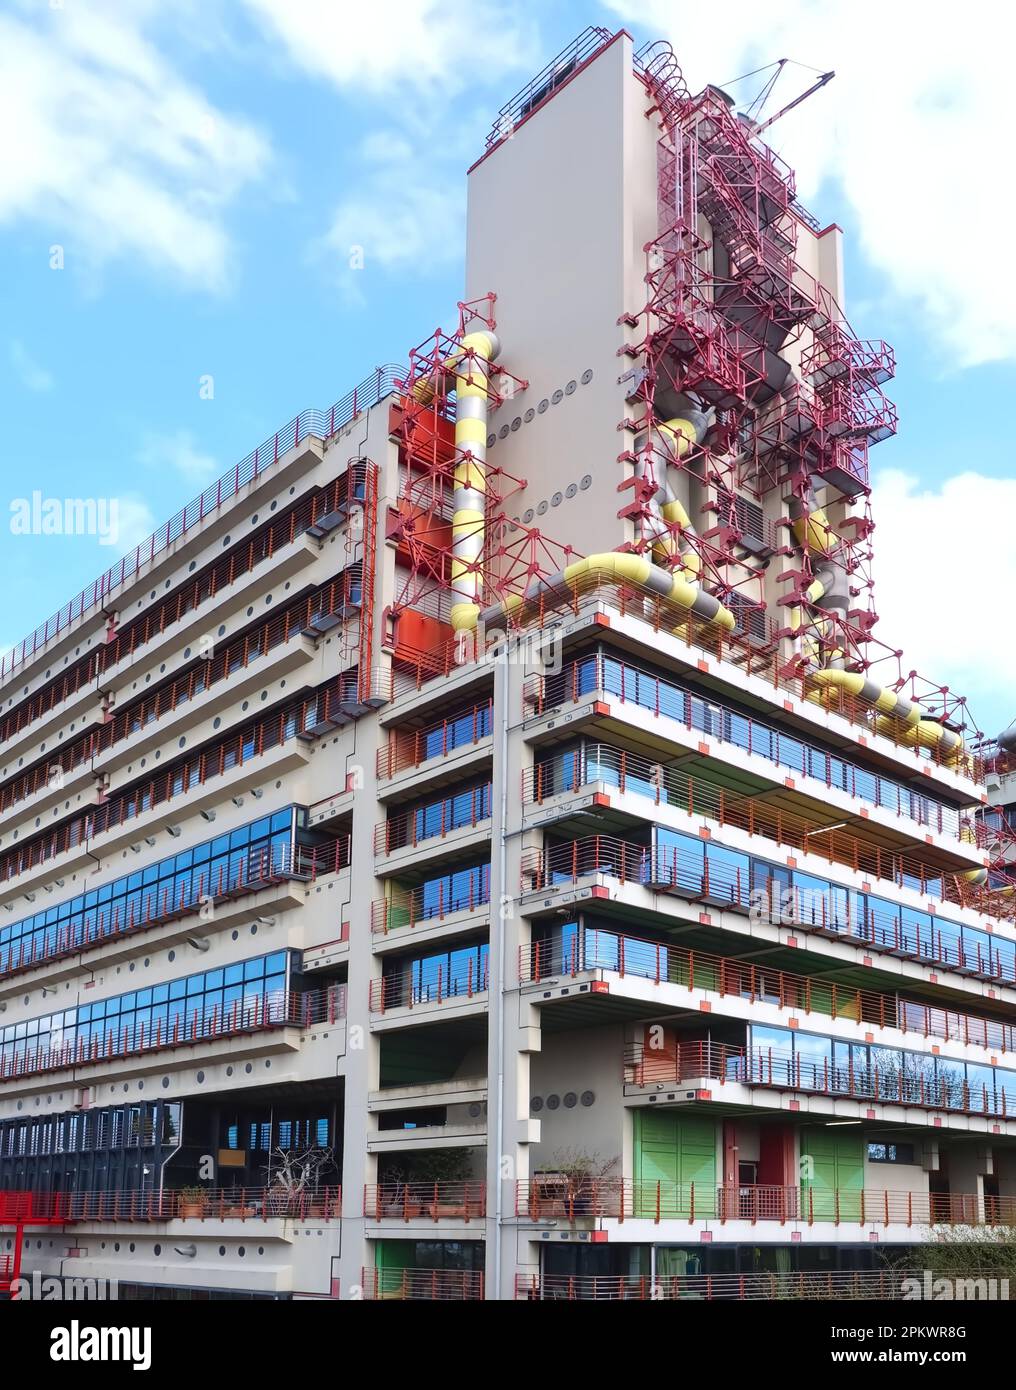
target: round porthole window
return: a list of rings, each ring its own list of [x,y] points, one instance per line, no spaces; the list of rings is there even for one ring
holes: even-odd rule
[[[560,1108],[561,1100],[560,1096],[555,1093],[548,1096],[546,1101],[547,1109],[551,1111],[555,1111]]]

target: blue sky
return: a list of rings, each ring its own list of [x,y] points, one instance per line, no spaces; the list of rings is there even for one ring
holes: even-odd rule
[[[892,21],[866,0],[786,0],[776,28],[763,29],[757,7],[735,0],[722,38],[698,8],[662,0],[582,4],[478,1],[467,10],[416,0],[377,0],[367,8],[315,0],[0,0],[0,113],[9,136],[0,152],[0,391],[3,503],[29,495],[118,497],[123,535],[115,550],[92,537],[46,538],[0,532],[0,649],[14,643],[145,534],[302,408],[330,404],[379,362],[405,360],[407,349],[452,317],[461,286],[465,168],[478,154],[496,109],[587,23],[629,27],[638,38],[670,36],[695,87],[785,55],[840,76],[771,135],[801,171],[801,192],[818,217],[845,227],[849,312],[860,335],[887,338],[897,349],[901,435],[875,451],[880,633],[926,674],[968,690],[978,724],[992,732],[1016,716],[1016,641],[987,650],[1016,579],[1016,469],[1007,431],[1016,340],[1016,303],[1003,275],[991,284],[953,234],[959,188],[948,157],[976,136],[978,155],[963,166],[963,198],[974,201],[973,224],[1004,226],[1003,194],[986,182],[1007,88],[991,54],[960,34],[942,53],[934,0],[919,31],[892,32]],[[776,93],[785,101],[811,80],[805,69],[788,69]],[[965,6],[964,33],[988,18],[987,0]],[[350,246],[363,246],[364,269],[348,268]]]

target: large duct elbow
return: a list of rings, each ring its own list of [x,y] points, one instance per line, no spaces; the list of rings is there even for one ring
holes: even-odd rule
[[[997,736],[996,741],[998,748],[1005,753],[1016,753],[1016,722],[1015,722]]]

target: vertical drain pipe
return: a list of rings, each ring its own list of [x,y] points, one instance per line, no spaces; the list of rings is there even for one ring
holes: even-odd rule
[[[490,329],[465,335],[458,352],[449,359],[448,368],[455,370],[456,388],[455,463],[453,501],[450,621],[454,632],[476,629],[479,614],[479,577],[485,542],[486,468],[489,399],[488,388],[491,364],[500,352],[499,339]]]

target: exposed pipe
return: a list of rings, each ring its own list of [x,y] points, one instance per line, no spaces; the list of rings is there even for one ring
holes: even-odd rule
[[[450,622],[455,632],[475,629],[480,609],[477,602],[478,576],[485,546],[486,458],[488,427],[490,366],[500,352],[499,340],[492,330],[487,329],[465,335],[459,350],[448,359],[447,367],[455,370],[456,410],[455,438],[456,454],[453,500]]]

